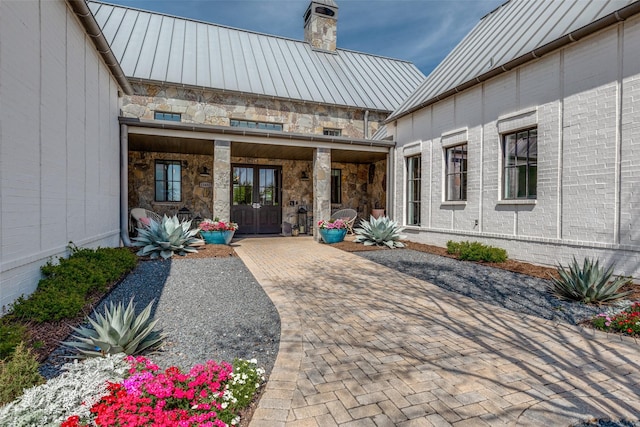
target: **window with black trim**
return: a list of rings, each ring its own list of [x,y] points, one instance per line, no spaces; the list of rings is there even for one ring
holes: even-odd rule
[[[158,120],[162,120],[180,122],[181,120],[181,114],[179,113],[163,112],[159,111],[155,111],[154,114],[154,119]]]
[[[331,169],[331,204],[338,204],[342,203],[341,200],[341,169]]]
[[[421,189],[421,156],[415,156],[406,158],[407,174],[407,215],[406,220],[408,225],[420,225]]]
[[[520,199],[536,199],[537,195],[537,129],[534,128],[503,135],[503,199],[507,200]]]
[[[259,122],[255,121],[251,121],[231,119],[230,124],[231,127],[239,127],[255,129],[282,131],[283,129],[283,125],[279,123]]]
[[[445,201],[463,201],[467,199],[467,143],[445,148],[445,160],[446,168],[445,172],[446,178]]]
[[[323,130],[323,135],[330,136],[342,136],[341,129],[325,128]]]
[[[181,201],[181,161],[164,160],[155,160],[155,200],[162,202],[177,202]]]

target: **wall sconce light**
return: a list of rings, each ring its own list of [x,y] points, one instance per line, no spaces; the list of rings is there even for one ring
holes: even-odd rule
[[[134,168],[135,168],[139,170],[144,170],[142,171],[149,169],[149,164],[147,163],[141,162],[137,162],[133,164]]]
[[[210,173],[207,167],[205,166],[203,166],[200,172],[200,176],[207,177],[211,176],[210,175]]]
[[[309,178],[307,171],[302,171],[301,174],[300,179],[305,181],[310,179]]]

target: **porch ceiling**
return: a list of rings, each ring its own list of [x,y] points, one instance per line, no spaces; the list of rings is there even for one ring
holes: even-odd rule
[[[134,134],[129,134],[129,149],[133,151],[141,151],[173,153],[183,153],[205,155],[213,155],[213,141],[180,137]],[[231,155],[235,157],[243,157],[294,160],[306,160],[311,161],[313,157],[313,147],[288,146],[239,142],[232,141],[231,148]],[[361,150],[332,149],[332,162],[355,163],[370,163],[386,159],[387,152],[372,152]]]

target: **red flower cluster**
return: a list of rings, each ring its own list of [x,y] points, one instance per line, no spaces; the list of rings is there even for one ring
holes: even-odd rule
[[[109,393],[92,406],[91,411],[94,424],[81,424],[77,414],[68,418],[60,427],[86,427],[90,425],[132,427],[150,426],[157,427],[189,427],[193,426],[210,427],[228,427],[221,417],[230,422],[234,415],[223,410],[226,384],[231,378],[233,366],[223,362],[219,365],[210,360],[204,365],[195,365],[187,375],[174,366],[162,372],[144,357],[129,357],[128,360],[131,365],[130,372],[131,376],[121,383],[108,383]]]
[[[640,302],[635,302],[626,309],[614,315],[601,314],[597,316],[592,320],[592,324],[597,328],[607,331],[612,331],[634,336],[640,336]]]

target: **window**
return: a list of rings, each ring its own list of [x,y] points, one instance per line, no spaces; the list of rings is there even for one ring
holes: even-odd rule
[[[283,125],[278,123],[272,123],[251,121],[230,119],[230,126],[235,127],[242,127],[247,128],[268,130],[283,131]]]
[[[420,225],[421,185],[421,156],[416,156],[407,158],[407,225]]]
[[[159,120],[163,120],[180,122],[181,120],[181,114],[177,113],[155,111],[154,114],[154,119]]]
[[[450,201],[459,201],[466,200],[467,196],[467,144],[464,144],[446,148],[445,154],[446,158],[446,179],[445,200]]]
[[[331,169],[331,204],[338,204],[342,203],[341,200],[341,169]]]
[[[503,199],[535,199],[537,194],[537,129],[531,129],[503,135],[503,176],[504,187]]]
[[[323,135],[332,136],[342,136],[341,131],[341,129],[324,128],[323,131]]]
[[[163,202],[167,201],[172,202],[177,202],[181,200],[181,161],[176,161],[156,160],[155,165],[155,200]]]

